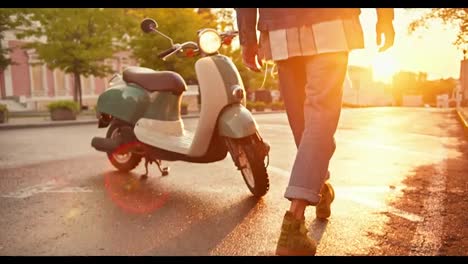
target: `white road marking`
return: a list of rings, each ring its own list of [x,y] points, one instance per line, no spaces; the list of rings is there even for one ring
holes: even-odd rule
[[[425,220],[417,225],[414,238],[411,242],[411,250],[410,255],[416,255],[433,256],[437,255],[442,245],[442,241],[441,240],[443,231],[442,227],[444,220],[440,212],[443,207],[443,201],[445,200],[446,192],[446,186],[447,164],[446,160],[448,155],[447,151],[443,146],[445,142],[445,139],[441,139],[441,148],[439,154],[445,158],[436,165],[435,166],[435,174],[430,176],[429,193],[423,204],[423,210],[426,216]]]
[[[46,192],[48,193],[70,193],[87,192],[92,192],[94,191],[89,188],[81,187],[64,187],[66,188],[55,190],[50,190]]]
[[[400,191],[407,188],[403,186],[398,186],[391,188],[388,186],[334,186],[336,193],[337,198],[345,198],[353,201],[359,204],[384,212],[388,212],[413,222],[420,222],[424,220],[421,216],[395,208],[384,203],[368,199],[362,198],[362,195],[358,195],[363,192],[378,193],[394,191]],[[270,165],[267,170],[285,177],[290,177],[290,172],[286,170]]]
[[[1,197],[6,198],[15,198],[20,199],[30,197],[42,193],[66,193],[89,192],[94,192],[91,189],[83,187],[69,187],[59,188],[57,181],[54,180],[32,186],[27,187],[7,194],[5,195],[1,195]]]
[[[36,194],[41,193],[48,191],[57,187],[57,182],[54,180],[32,186],[27,187],[5,195],[2,195],[2,197],[7,198],[26,198],[32,196]]]

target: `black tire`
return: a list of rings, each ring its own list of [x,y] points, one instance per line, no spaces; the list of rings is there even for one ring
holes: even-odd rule
[[[107,156],[112,165],[120,171],[124,172],[128,172],[134,169],[140,162],[142,158],[142,156],[135,153],[129,153],[130,157],[129,159],[124,162],[118,160],[114,153],[107,153]],[[112,135],[116,129],[121,129],[125,125],[111,124],[106,134],[106,138],[111,138]]]
[[[228,148],[235,164],[241,172],[245,183],[251,192],[256,197],[262,197],[269,191],[269,178],[264,164],[265,156],[263,143],[259,140],[257,136],[252,136],[241,139],[227,139],[228,143]],[[248,162],[253,179],[248,179],[249,175],[247,175],[248,168],[243,169],[243,162],[239,158],[244,155],[241,153],[245,153],[245,158],[244,162]]]

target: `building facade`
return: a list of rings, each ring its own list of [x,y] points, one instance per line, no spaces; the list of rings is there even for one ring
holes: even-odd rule
[[[343,103],[348,105],[361,106],[392,106],[392,97],[390,89],[390,85],[373,80],[373,71],[369,68],[351,65],[349,65],[346,79],[344,84],[343,97]]]
[[[51,70],[47,65],[40,62],[37,53],[31,49],[24,49],[23,46],[28,40],[18,40],[13,32],[5,32],[2,42],[2,47],[7,47],[11,49],[8,56],[15,63],[6,68],[3,72],[0,72],[0,99],[3,103],[10,101],[8,105],[13,107],[12,111],[19,111],[23,110],[36,111],[41,111],[45,110],[48,103],[55,100],[73,100],[74,82],[73,76],[58,69]],[[91,76],[87,77],[81,76],[80,81],[81,81],[83,105],[92,108],[96,103],[98,97],[106,88],[108,81],[113,74],[102,78]],[[120,72],[127,67],[137,65],[137,61],[131,58],[131,52],[127,51],[123,51],[115,54],[112,59],[108,59],[104,62],[112,68],[114,73]]]

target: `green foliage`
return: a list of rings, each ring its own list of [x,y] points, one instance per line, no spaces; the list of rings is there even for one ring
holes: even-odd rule
[[[225,31],[229,31],[234,29],[234,16],[235,10],[232,8],[220,8],[213,12],[214,13],[216,17],[218,24],[218,30],[222,32]]]
[[[23,11],[29,13],[28,19],[22,22],[28,27],[17,34],[18,38],[31,37],[39,38],[46,37],[47,43],[39,39],[28,44],[26,48],[34,48],[38,54],[39,58],[43,61],[52,69],[58,68],[67,73],[72,73],[87,76],[92,75],[100,77],[105,76],[111,72],[111,68],[103,63],[104,59],[112,58],[115,52],[126,48],[125,38],[126,28],[138,26],[124,16],[124,9],[80,8],[41,8],[24,10]]]
[[[424,82],[421,86],[420,90],[422,95],[423,95],[423,102],[426,103],[431,104],[435,104],[437,96],[443,94],[448,94],[450,97],[452,93],[456,86],[456,81],[453,79],[441,79],[439,80],[433,80]]]
[[[125,9],[81,8],[40,8],[36,9],[23,9],[17,12],[22,15],[20,20],[24,28],[17,33],[17,38],[35,37],[34,41],[28,43],[24,48],[33,49],[37,52],[39,59],[51,69],[60,69],[67,73],[72,73],[75,79],[74,98],[81,106],[81,83],[78,79],[80,75],[87,77],[91,75],[99,77],[103,77],[113,72],[111,67],[104,64],[104,60],[112,58],[116,51],[127,49],[126,34],[127,29],[137,26],[125,15]]]
[[[7,107],[8,106],[4,104],[0,104],[0,112],[7,112],[8,111]]]
[[[274,110],[279,110],[284,108],[284,103],[281,101],[274,101],[276,102],[272,102],[270,105],[270,107]]]
[[[48,104],[47,107],[50,110],[48,111],[52,111],[56,109],[68,109],[74,112],[77,112],[79,109],[79,104],[73,101],[67,100],[58,100],[60,101],[55,101]]]
[[[255,110],[259,111],[263,111],[265,109],[266,105],[266,103],[262,101],[257,101],[254,106]]]
[[[254,109],[255,107],[255,102],[249,101],[247,101],[246,104],[246,108],[250,110]]]
[[[408,28],[409,33],[413,33],[419,28],[429,28],[429,21],[437,20],[441,20],[445,24],[450,25],[454,25],[458,27],[458,31],[457,38],[454,43],[454,45],[462,49],[468,49],[468,8],[432,8],[432,9],[411,23]]]
[[[18,13],[18,9],[6,8],[1,8],[0,11],[0,72],[4,70],[7,66],[14,63],[11,59],[6,57],[6,55],[12,50],[7,47],[3,47],[1,42],[4,38],[4,32],[6,31],[15,29],[20,23],[19,23],[18,19],[12,19],[12,15],[16,14]]]
[[[159,31],[173,39],[174,43],[180,43],[188,41],[197,41],[197,31],[204,28],[216,28],[216,21],[212,18],[212,14],[207,11],[198,14],[194,8],[154,8],[152,9],[137,9],[131,11],[132,16],[139,21],[147,17],[152,18],[157,21]],[[141,66],[151,68],[155,70],[162,70],[177,71],[186,80],[196,80],[194,65],[196,58],[191,58],[172,56],[165,61],[157,57],[158,53],[170,48],[170,41],[163,37],[157,34],[146,34],[140,31],[136,32],[131,42],[134,56],[139,59]]]
[[[3,47],[1,41],[3,40],[4,36],[3,37],[3,32],[9,29],[8,23],[10,19],[9,18],[9,13],[5,10],[7,9],[0,9],[0,71],[3,71],[7,66],[11,64],[11,60],[5,56],[9,53],[9,49]]]
[[[259,89],[262,85],[265,80],[263,87],[268,90],[276,90],[278,87],[278,80],[276,76],[271,74],[272,65],[268,65],[268,71],[265,79],[265,66],[264,65],[263,72],[259,73],[251,71],[243,64],[242,60],[241,49],[239,48],[234,49],[230,46],[223,46],[219,52],[231,58],[239,71],[245,87],[248,92],[251,92]],[[228,30],[234,30],[234,15],[235,11],[231,8],[221,8],[214,12],[217,17],[219,30],[223,31]],[[238,41],[237,37],[234,41]]]

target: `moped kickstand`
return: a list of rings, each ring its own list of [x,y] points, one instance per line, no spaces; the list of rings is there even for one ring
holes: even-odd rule
[[[169,173],[169,167],[162,167],[162,161],[160,160],[153,160],[145,159],[145,172],[142,176],[141,174],[141,179],[144,180],[148,178],[148,166],[153,162],[155,162],[157,164],[158,168],[161,173],[162,176],[167,176]]]

